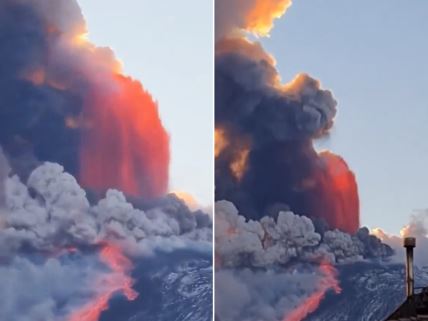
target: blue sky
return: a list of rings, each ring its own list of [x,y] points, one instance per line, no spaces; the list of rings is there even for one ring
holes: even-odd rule
[[[325,88],[331,89],[339,103],[339,113],[331,137],[318,143],[319,148],[328,148],[343,156],[356,174],[360,190],[362,224],[372,227],[381,227],[391,233],[397,233],[402,226],[407,223],[413,210],[428,208],[428,61],[428,0],[401,1],[397,0],[366,0],[354,1],[332,0],[295,0],[293,5],[284,17],[276,23],[270,38],[262,39],[265,48],[275,56],[284,82],[289,81],[297,72],[306,72],[319,79]]]
[[[92,0],[78,0],[81,6],[89,27],[89,39],[98,45],[112,47],[122,62],[126,73],[140,80],[158,101],[162,118],[167,129],[171,135],[172,147],[171,178],[170,189],[184,191],[190,193],[204,205],[212,204],[213,192],[213,41],[213,1],[189,0],[185,1],[111,0],[96,1]]]

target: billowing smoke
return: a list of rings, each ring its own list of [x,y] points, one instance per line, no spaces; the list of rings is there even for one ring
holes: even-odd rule
[[[96,47],[84,38],[87,32],[85,22],[76,0],[1,0],[0,5],[0,29],[2,50],[0,54],[0,140],[14,172],[25,178],[42,161],[56,162],[64,166],[66,170],[78,178],[82,185],[101,194],[109,188],[117,188],[130,195],[152,198],[164,195],[168,186],[169,138],[160,120],[156,103],[140,83],[122,74],[121,66],[110,49]]]
[[[335,267],[371,259],[386,259],[393,254],[392,248],[382,242],[377,237],[370,235],[367,228],[361,228],[354,236],[336,229],[317,232],[313,223],[308,217],[297,215],[290,211],[279,211],[277,217],[265,216],[259,220],[249,220],[239,212],[233,204],[227,201],[218,201],[216,205],[216,233],[215,237],[216,247],[216,313],[220,321],[244,320],[249,321],[263,320],[274,321],[295,321],[302,320],[316,309],[323,298],[330,293],[340,293],[341,289],[337,272]]]
[[[103,198],[93,205],[88,201],[85,192],[78,184],[75,178],[64,171],[62,166],[52,163],[44,163],[33,171],[24,185],[17,175],[7,177],[4,183],[4,205],[0,212],[0,270],[5,300],[0,301],[0,320],[11,321],[10,316],[14,316],[13,320],[32,321],[36,320],[97,321],[102,312],[108,309],[109,300],[119,292],[132,301],[139,294],[132,290],[133,280],[129,275],[133,262],[140,257],[156,255],[158,251],[169,252],[179,249],[210,252],[211,244],[211,221],[208,215],[199,211],[193,212],[179,199],[171,194],[142,209],[136,207],[127,201],[123,193],[116,190],[109,190]]]
[[[342,158],[330,152],[319,153],[314,149],[313,140],[327,134],[333,124],[337,104],[330,91],[322,89],[318,81],[305,74],[300,74],[290,83],[282,86],[273,58],[266,53],[260,45],[241,38],[222,40],[216,44],[216,128],[217,132],[216,165],[216,200],[232,200],[238,208],[250,218],[257,218],[272,211],[272,207],[287,206],[294,211],[325,222],[332,228],[338,228],[346,232],[355,233],[359,226],[359,200],[355,177]]]
[[[171,246],[182,246],[183,242],[174,243],[172,239],[184,235],[188,240],[201,239],[210,240],[210,232],[211,221],[207,215],[199,211],[191,212],[182,201],[172,194],[160,200],[154,205],[143,210],[135,207],[127,201],[123,193],[116,190],[108,190],[105,197],[92,206],[88,200],[85,192],[78,184],[75,178],[69,174],[64,172],[62,166],[52,163],[45,163],[32,172],[25,186],[16,175],[6,179],[6,200],[5,209],[2,218],[2,229],[0,234],[2,255],[8,252],[32,249],[39,251],[53,252],[59,249],[84,246],[100,246],[111,241],[126,243],[130,252],[151,253],[154,247]],[[168,239],[172,244],[165,243]]]
[[[376,236],[370,235],[367,228],[361,228],[354,236],[338,230],[326,230],[321,233],[316,231],[313,222],[307,217],[297,215],[290,211],[280,211],[276,219],[266,216],[257,221],[246,219],[231,202],[224,201],[216,202],[216,252],[218,256],[218,264],[223,267],[251,267],[258,268],[278,265],[285,266],[294,262],[307,263],[326,261],[334,264],[354,262],[367,258],[378,258],[387,257],[393,254],[392,249],[387,245],[381,242]]]

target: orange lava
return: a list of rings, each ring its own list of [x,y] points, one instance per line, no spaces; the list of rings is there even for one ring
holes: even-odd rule
[[[101,277],[95,281],[97,289],[103,289],[102,293],[101,293],[80,309],[72,314],[66,321],[98,321],[102,312],[108,309],[108,303],[114,294],[121,292],[125,295],[128,300],[135,300],[139,294],[132,289],[133,281],[127,274],[132,268],[132,264],[129,259],[125,257],[119,248],[110,244],[106,244],[100,253],[101,260],[111,269],[111,273],[106,276]]]
[[[315,311],[318,307],[320,303],[324,298],[327,291],[332,290],[337,294],[341,293],[341,289],[339,283],[336,277],[337,273],[336,269],[330,264],[326,262],[322,262],[320,267],[323,277],[318,285],[318,289],[301,304],[297,307],[289,314],[284,318],[284,321],[300,321],[307,317],[311,313]]]
[[[315,185],[311,190],[309,197],[309,213],[314,216],[322,218],[326,220],[330,227],[339,229],[345,232],[353,234],[358,230],[360,224],[359,219],[359,202],[358,189],[354,173],[349,168],[345,161],[341,157],[329,152],[323,152],[319,155],[320,159],[320,165],[315,169],[314,176]]]
[[[85,130],[80,151],[80,169],[79,174],[80,180],[85,187],[103,191],[107,188],[117,188],[130,195],[154,198],[166,193],[168,186],[169,138],[162,124],[158,111],[157,105],[148,92],[144,90],[140,83],[122,75],[114,74],[112,80],[112,87],[104,91],[94,91],[89,93],[89,97],[84,103],[85,120],[90,124]]]

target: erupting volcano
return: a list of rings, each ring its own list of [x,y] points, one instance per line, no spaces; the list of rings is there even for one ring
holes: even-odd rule
[[[211,313],[211,218],[196,206],[167,193],[169,180],[169,136],[161,121],[157,103],[141,83],[123,74],[121,65],[110,48],[97,47],[88,40],[85,20],[76,0],[0,0],[0,202],[0,275],[2,283],[8,282],[1,293],[0,314],[0,320],[60,320],[71,321],[134,320],[147,313],[156,320],[178,320],[184,313],[189,320],[208,320]],[[115,309],[111,304],[112,300],[118,304],[135,304],[132,309]],[[157,283],[145,293],[140,284],[146,282]],[[173,280],[168,276],[176,272],[180,268],[180,278]],[[156,300],[139,300],[144,295],[152,295]],[[200,305],[201,311],[189,310]],[[132,196],[133,205],[127,200]]]
[[[319,81],[304,73],[300,73],[288,83],[283,83],[276,67],[275,58],[264,50],[261,43],[246,36],[250,33],[258,37],[268,35],[276,19],[283,15],[292,3],[288,0],[270,1],[247,0],[241,1],[217,0],[216,5],[215,89],[215,140],[216,256],[219,274],[217,291],[230,292],[229,284],[235,284],[235,288],[244,288],[241,293],[237,289],[233,299],[237,312],[230,312],[231,306],[223,301],[216,310],[221,321],[241,320],[268,320],[301,321],[315,311],[329,290],[337,294],[341,291],[334,264],[343,260],[353,260],[370,255],[372,244],[379,245],[381,256],[389,251],[379,240],[373,240],[366,230],[360,230],[358,185],[354,174],[342,157],[331,152],[315,150],[316,140],[329,135],[337,114],[337,102],[332,92],[324,88]],[[314,281],[305,281],[310,273],[321,272]],[[249,312],[253,306],[258,308]]]

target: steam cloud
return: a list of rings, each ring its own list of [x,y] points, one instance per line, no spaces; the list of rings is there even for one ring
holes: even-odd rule
[[[96,47],[85,38],[87,31],[84,19],[76,0],[69,0],[2,0],[0,4],[0,27],[2,50],[0,54],[0,114],[0,140],[14,172],[25,178],[40,162],[49,161],[61,164],[85,186],[101,194],[109,188],[117,188],[131,195],[155,198],[165,194],[168,182],[169,138],[160,120],[156,103],[140,83],[122,75],[121,66],[110,49]]]

